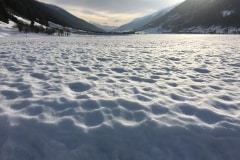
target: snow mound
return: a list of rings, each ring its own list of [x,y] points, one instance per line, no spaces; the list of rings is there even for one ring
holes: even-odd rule
[[[222,160],[230,159],[237,160],[240,156],[240,72],[239,36],[227,35],[137,35],[133,36],[116,36],[46,37],[29,37],[24,39],[11,37],[0,39],[0,134],[0,160],[80,160],[169,160],[211,160],[215,159]]]

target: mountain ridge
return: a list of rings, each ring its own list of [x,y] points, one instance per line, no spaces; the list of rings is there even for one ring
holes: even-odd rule
[[[142,17],[136,18],[128,23],[125,24],[121,26],[114,30],[115,31],[119,32],[126,31],[133,31],[138,30],[138,29],[143,27],[144,26],[167,13],[175,7],[178,5],[174,5],[166,8],[164,8],[159,10],[153,13]]]
[[[7,22],[9,18],[16,19],[13,15],[19,15],[29,20],[32,26],[37,23],[48,26],[50,22],[66,27],[89,32],[104,34],[111,33],[135,32],[150,33],[240,33],[240,0],[186,0],[183,2],[167,8],[158,11],[146,16],[135,19],[128,23],[121,26],[116,29],[111,30],[111,27],[88,23],[88,22],[75,16],[63,9],[55,5],[45,3],[34,0],[0,0],[0,21]]]

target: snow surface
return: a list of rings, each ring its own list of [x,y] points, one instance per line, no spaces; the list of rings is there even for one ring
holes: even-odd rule
[[[31,23],[31,21],[22,17],[15,15],[13,16],[18,19],[18,20],[23,22],[24,23],[28,24],[29,26]]]
[[[223,11],[222,12],[222,16],[225,17],[229,16],[233,14],[234,14],[235,11],[233,10],[225,10]]]
[[[240,156],[240,49],[240,37],[232,35],[134,35],[132,36],[100,36],[20,38],[8,37],[0,39],[0,160],[6,160],[161,160],[238,160]]]

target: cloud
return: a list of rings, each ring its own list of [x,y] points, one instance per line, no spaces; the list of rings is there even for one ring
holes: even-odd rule
[[[94,15],[99,17],[106,18],[107,16],[107,15],[99,13],[101,12],[96,12],[92,10],[83,9],[82,12],[82,13],[90,15]]]
[[[111,13],[104,11],[99,11],[89,10],[82,8],[77,7],[79,8],[75,9],[77,8],[69,8],[69,11],[74,15],[86,20],[90,22],[102,24],[107,24],[115,26],[118,26],[128,22],[133,19],[137,17],[143,16],[142,15],[142,13],[136,13],[132,14],[124,13]]]
[[[68,5],[77,6],[84,8],[89,8],[100,11],[106,11],[116,13],[129,13],[142,11],[152,9],[153,10],[159,9],[178,2],[182,0],[51,0],[47,1],[45,0],[45,2],[52,2],[56,4]]]

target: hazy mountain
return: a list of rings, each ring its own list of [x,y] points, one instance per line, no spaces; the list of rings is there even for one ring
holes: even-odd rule
[[[71,14],[63,9],[57,6],[44,3],[33,0],[0,0],[4,2],[5,2],[5,6],[13,12],[19,15],[24,18],[28,19],[33,22],[37,22],[41,24],[46,25],[48,26],[48,22],[52,22],[63,26],[81,30],[90,31],[102,32],[103,30],[87,22],[82,19],[76,17]]]
[[[206,28],[217,26],[224,28],[235,27],[237,28],[240,27],[240,0],[186,0],[166,14],[162,16],[141,28],[140,30],[144,30],[158,27],[158,31],[162,31],[166,30],[170,32],[188,31],[189,28],[197,27]]]
[[[150,23],[153,21],[154,21],[161,17],[167,13],[175,7],[177,6],[176,5],[166,8],[160,10],[149,15],[143,17],[137,18],[128,23],[121,26],[114,30],[115,31],[120,32],[133,31],[137,30]]]
[[[112,31],[118,27],[115,26],[103,25],[95,23],[91,23],[96,26],[97,26],[97,27],[102,29],[107,32],[108,32]]]

